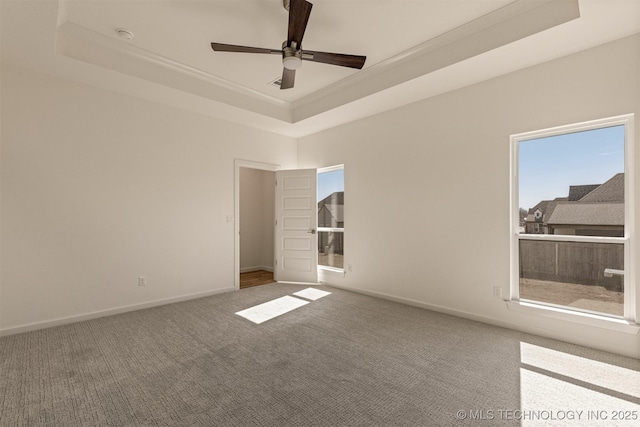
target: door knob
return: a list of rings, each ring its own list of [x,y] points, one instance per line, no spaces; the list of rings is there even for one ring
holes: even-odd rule
[[[310,234],[316,234],[316,230],[315,229],[313,229],[307,232]]]

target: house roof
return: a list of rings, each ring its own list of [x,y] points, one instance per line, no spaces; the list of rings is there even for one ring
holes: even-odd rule
[[[564,204],[568,204],[570,203],[565,196],[562,198],[557,198],[552,201],[549,202],[543,215],[543,222],[548,223],[555,210],[556,210],[558,205]]]
[[[540,202],[533,207],[528,210],[528,214],[534,214],[537,209],[540,209],[544,214],[544,212],[546,209],[548,203],[550,203],[550,201],[548,200],[544,200]]]
[[[340,192],[335,192],[326,197],[318,203],[318,213],[322,208],[326,208],[334,219],[335,221],[340,222],[344,222],[344,191],[338,191]]]
[[[544,221],[545,214],[547,211],[549,207],[549,205],[553,203],[553,201],[547,200],[543,200],[533,207],[528,210],[528,214],[525,220],[527,222],[536,222],[535,216],[535,212],[539,209],[542,213],[543,215],[543,219]]]
[[[324,206],[330,213],[333,218],[338,222],[344,222],[344,205],[330,205],[328,204]]]
[[[527,211],[529,212],[526,219],[526,222],[535,222],[534,212],[539,209],[543,212],[542,222],[548,223],[548,220],[558,204],[564,204],[569,203],[568,198],[564,197],[560,197],[553,200],[545,200],[540,202],[535,206]]]
[[[624,203],[567,203],[557,205],[546,222],[552,225],[599,225],[624,226]]]
[[[539,208],[543,213],[542,222],[554,225],[562,224],[569,225],[624,225],[624,173],[618,173],[601,185],[594,184],[570,186],[568,197],[559,197],[552,200],[545,200],[540,202],[528,211],[527,222],[535,221],[533,214]]]
[[[329,205],[331,204],[344,205],[344,191],[338,191],[333,193],[332,193],[320,201],[318,203],[318,207],[320,208],[326,204]]]
[[[610,179],[589,193],[579,200],[580,203],[601,203],[605,202],[616,203],[624,203],[624,173],[618,173]]]
[[[577,201],[579,200],[592,191],[600,186],[602,184],[592,184],[588,185],[574,185],[570,186],[568,200],[571,201]]]

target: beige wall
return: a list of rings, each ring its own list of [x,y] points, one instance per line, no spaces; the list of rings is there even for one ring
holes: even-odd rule
[[[130,307],[233,289],[234,224],[226,219],[234,213],[234,158],[276,164],[289,168],[296,167],[296,143],[294,139],[255,130],[177,109],[5,65],[2,71],[1,245],[2,253],[0,328],[4,331],[16,331],[27,325],[48,325],[57,319],[75,319]],[[138,276],[147,276],[148,285],[138,287]]]
[[[251,271],[262,269],[273,271],[274,252],[275,188],[274,184],[275,176],[274,172],[247,168],[240,168],[240,272]]]
[[[461,315],[630,355],[640,356],[640,336],[616,332],[509,311],[505,303],[492,296],[492,286],[501,286],[508,295],[510,275],[510,211],[509,138],[512,134],[628,113],[640,114],[639,65],[640,41],[636,36],[488,81],[301,139],[298,146],[299,167],[320,167],[343,163],[345,167],[345,191],[348,196],[345,212],[347,250],[344,262],[353,266],[345,277],[325,276],[325,281],[353,289],[385,295]],[[482,227],[476,227],[470,218],[482,215]],[[636,149],[635,165],[640,168],[640,150]],[[636,173],[635,188],[640,190],[640,173]],[[637,250],[635,264],[640,264]],[[636,143],[640,129],[636,126]],[[635,227],[640,232],[637,216]],[[379,209],[382,200],[386,209]]]
[[[2,154],[0,158],[0,240],[1,246],[0,331],[11,332],[171,300],[229,290],[233,287],[234,232],[226,217],[233,214],[234,158],[280,165],[285,168],[345,165],[347,263],[353,267],[345,276],[325,276],[323,280],[349,288],[391,297],[460,315],[624,354],[640,357],[640,337],[507,310],[505,303],[491,296],[493,285],[509,289],[509,134],[628,113],[640,115],[639,40],[636,36],[478,84],[296,141],[180,110],[9,66],[2,68]],[[465,227],[473,213],[486,212],[482,228]],[[149,284],[139,288],[138,276],[146,276]],[[635,165],[640,165],[640,149],[636,149]],[[636,173],[635,188],[640,189],[640,173]],[[380,199],[388,209],[379,210]],[[634,261],[640,266],[639,250]]]

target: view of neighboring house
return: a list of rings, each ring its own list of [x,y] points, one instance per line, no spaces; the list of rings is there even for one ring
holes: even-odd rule
[[[624,173],[618,173],[601,185],[584,185],[570,186],[568,197],[560,197],[553,200],[542,201],[529,210],[525,223],[525,232],[531,234],[551,234],[620,237],[624,235]]]
[[[344,191],[339,191],[331,194],[318,203],[318,227],[335,228],[344,228]],[[318,246],[319,252],[326,254],[344,254],[343,244],[344,245],[343,233],[326,232],[320,231],[318,234]]]
[[[318,227],[344,228],[344,191],[334,192],[319,202],[318,203]]]

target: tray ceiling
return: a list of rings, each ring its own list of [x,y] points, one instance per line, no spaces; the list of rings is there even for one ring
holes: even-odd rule
[[[97,1],[66,0],[41,2],[9,0],[2,3],[3,60],[32,68],[47,67],[52,72],[105,87],[110,80],[120,90],[234,121],[249,122],[258,127],[295,136],[305,134],[410,102],[638,32],[640,25],[640,2],[595,0],[446,0],[420,1],[312,0],[313,7],[303,44],[306,49],[368,56],[362,71],[306,61],[297,73],[295,88],[282,90],[270,84],[282,74],[282,60],[276,55],[213,52],[209,43],[214,42],[279,49],[286,36],[288,15],[280,0],[208,1],[175,0]],[[118,36],[118,28],[125,28],[135,34],[131,41]],[[42,55],[42,60],[27,58],[20,48],[34,46],[29,55]],[[102,75],[114,76],[106,82]],[[145,81],[135,88],[133,82]]]

